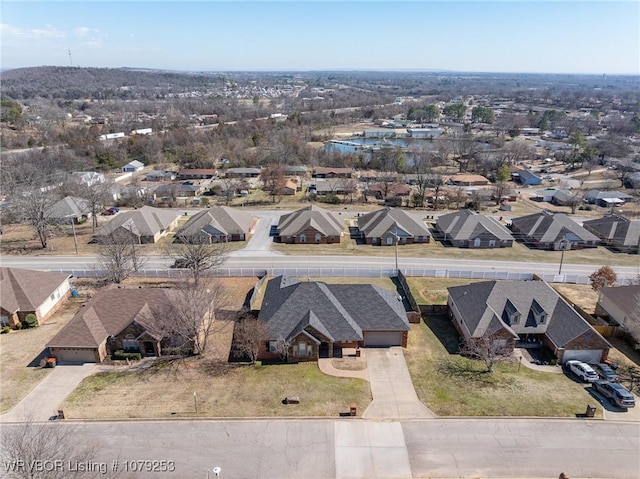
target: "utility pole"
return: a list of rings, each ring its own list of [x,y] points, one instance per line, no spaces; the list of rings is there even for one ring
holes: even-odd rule
[[[68,49],[68,53],[70,64],[70,66],[73,66],[71,52],[70,48]]]
[[[562,275],[561,274],[563,263],[564,253],[569,243],[566,237],[567,236],[564,236],[560,243],[561,255],[560,263],[559,268],[558,275]]]

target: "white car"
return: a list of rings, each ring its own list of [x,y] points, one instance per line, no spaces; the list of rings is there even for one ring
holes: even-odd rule
[[[600,378],[597,373],[589,364],[576,360],[570,360],[565,363],[565,367],[571,372],[583,381],[591,383],[596,381]]]

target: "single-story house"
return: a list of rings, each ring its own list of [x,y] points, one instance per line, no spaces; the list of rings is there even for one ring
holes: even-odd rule
[[[367,189],[366,194],[369,195],[373,195],[376,199],[381,200],[391,198],[399,198],[408,197],[411,195],[412,187],[405,183],[393,183],[389,184],[385,183],[376,183]]]
[[[640,173],[631,173],[627,175],[626,175],[624,179],[624,188],[640,189]]]
[[[82,198],[68,196],[53,204],[50,209],[48,214],[49,218],[57,223],[64,224],[68,224],[72,221],[77,224],[91,217],[91,208],[88,201]]]
[[[235,168],[231,168],[227,169],[225,173],[225,177],[230,178],[258,178],[261,173],[261,168],[246,168],[239,167]]]
[[[114,285],[100,291],[84,305],[47,345],[51,356],[55,357],[59,363],[90,362],[101,362],[108,356],[119,350],[127,352],[139,352],[144,356],[161,356],[164,348],[181,346],[185,341],[180,338],[170,338],[161,332],[157,322],[165,312],[170,311],[170,304],[176,300],[176,291],[165,288],[128,288]]]
[[[461,211],[439,216],[436,222],[436,228],[442,237],[443,241],[456,247],[473,248],[493,248],[512,247],[513,242],[513,238],[510,232],[507,228],[494,218],[482,215],[468,209]]]
[[[605,287],[601,288],[596,306],[596,315],[610,318],[617,322],[621,327],[628,327],[630,322],[635,322],[640,328],[640,285],[627,285],[629,286]]]
[[[182,214],[181,211],[173,209],[161,209],[148,206],[141,207],[143,208],[127,211],[122,211],[111,219],[108,223],[97,230],[94,236],[94,241],[100,241],[100,238],[112,235],[120,237],[130,238],[133,243],[144,244],[155,243],[163,236],[177,227],[178,221]]]
[[[122,167],[122,171],[125,172],[130,172],[134,173],[143,169],[145,165],[141,162],[137,160],[133,160]]]
[[[106,182],[106,178],[104,174],[92,171],[86,172],[71,172],[71,180],[78,184],[83,184],[90,187],[97,184],[101,184]]]
[[[256,224],[256,219],[248,212],[224,206],[210,208],[199,212],[190,218],[176,234],[176,241],[183,241],[200,243],[201,242],[207,243],[218,242],[242,241],[246,240]]]
[[[547,346],[562,364],[574,359],[589,362],[599,362],[606,359],[611,345],[595,330],[554,290],[545,281],[489,281],[448,288],[449,295],[448,304],[450,316],[454,325],[464,340],[486,337],[491,338],[493,347],[508,353],[516,347]]]
[[[298,244],[304,244],[309,243],[322,244],[339,243],[344,230],[344,226],[342,220],[337,218],[334,214],[315,205],[311,205],[280,217],[276,233],[276,239],[283,243]]]
[[[533,186],[542,184],[542,178],[541,178],[528,170],[519,170],[511,174],[513,179],[513,180],[523,185],[529,185]]]
[[[358,217],[358,229],[361,236],[367,244],[376,245],[386,245],[422,243],[428,243],[431,235],[424,223],[417,221],[403,210],[396,208],[385,207],[384,208]]]
[[[34,314],[40,324],[47,320],[55,311],[61,307],[71,294],[70,280],[71,275],[63,273],[57,273],[15,268],[1,267],[0,272],[0,325],[15,328],[18,322],[23,322],[28,314]]]
[[[215,169],[181,169],[178,173],[178,179],[182,180],[197,179],[210,179],[218,177],[218,171]]]
[[[554,250],[579,249],[598,246],[599,238],[581,226],[563,213],[552,213],[546,210],[542,212],[512,219],[511,229],[514,237],[521,237],[527,243],[536,248]]]
[[[176,173],[173,171],[169,171],[155,170],[146,174],[145,179],[147,181],[172,181],[176,179]]]
[[[632,196],[622,192],[616,191],[589,190],[584,196],[584,200],[588,203],[603,207],[608,207],[616,205],[620,205],[635,200]]]
[[[638,254],[640,249],[640,220],[633,220],[617,214],[608,214],[599,219],[590,220],[583,222],[584,228],[599,237],[602,245],[608,246],[615,250],[626,253]]]
[[[356,189],[355,185],[350,184],[343,179],[336,179],[332,180],[325,180],[319,181],[309,186],[309,193],[314,193],[319,196],[332,195],[347,195],[355,191]]]
[[[195,197],[200,195],[204,192],[206,188],[204,185],[196,184],[189,182],[185,182],[181,183],[168,183],[160,185],[154,190],[154,194],[157,198],[180,197]]]
[[[450,185],[461,186],[484,186],[490,184],[489,180],[485,177],[481,175],[473,174],[468,174],[460,173],[454,175],[450,177],[448,182]]]
[[[373,346],[377,347],[398,346],[406,347],[409,323],[401,298],[396,293],[372,285],[330,284],[316,281],[302,282],[293,277],[279,276],[267,282],[258,318],[269,326],[270,335],[260,356],[264,359],[280,357],[279,350],[286,349],[288,360],[315,360],[320,357],[340,356],[342,347]]]
[[[298,165],[288,165],[284,167],[284,173],[287,175],[291,175],[295,176],[306,177],[308,173],[308,170],[306,166]]]
[[[312,174],[312,178],[353,178],[353,168],[345,168],[323,167],[315,167]]]

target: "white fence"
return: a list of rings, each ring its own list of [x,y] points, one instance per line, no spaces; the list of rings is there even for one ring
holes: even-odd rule
[[[333,267],[326,268],[219,268],[209,273],[213,277],[254,277],[286,275],[300,277],[392,277],[397,275],[394,268],[361,268]],[[499,271],[482,271],[417,268],[407,268],[402,270],[403,274],[408,277],[464,278],[469,279],[504,280],[529,280],[533,279],[533,273],[526,273]],[[189,276],[189,271],[184,269],[150,269],[137,272],[134,276],[140,278],[181,278]],[[589,277],[572,274],[563,274],[559,275],[549,273],[536,275],[548,282],[559,283],[590,284]],[[102,277],[102,272],[93,270],[50,270],[70,274],[76,277]]]

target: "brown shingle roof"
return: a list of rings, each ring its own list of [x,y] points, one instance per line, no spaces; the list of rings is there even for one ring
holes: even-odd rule
[[[47,347],[80,348],[96,348],[111,335],[116,335],[134,321],[146,329],[153,330],[153,315],[149,313],[155,308],[161,308],[163,304],[171,303],[172,290],[164,288],[128,288],[110,287],[97,293],[69,322],[49,343]]]
[[[19,310],[26,311],[34,311],[66,280],[72,276],[62,273],[55,273],[15,268],[8,268],[4,267],[0,269],[0,306],[7,311],[13,313]]]

